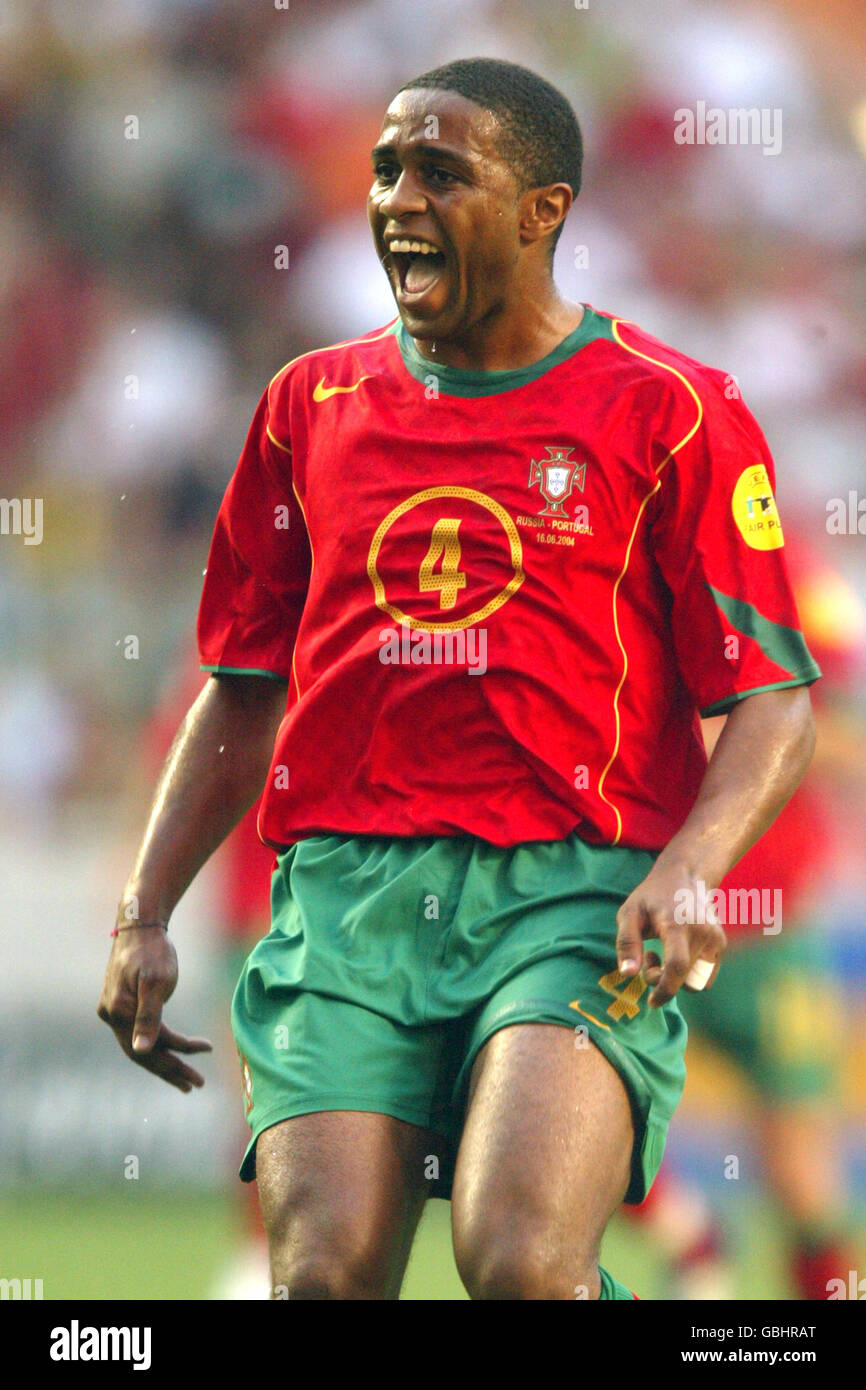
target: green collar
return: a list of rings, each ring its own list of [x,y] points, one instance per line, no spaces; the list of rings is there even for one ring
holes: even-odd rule
[[[599,315],[589,305],[584,305],[584,313],[580,323],[555,349],[538,361],[522,368],[491,371],[462,369],[438,363],[421,354],[399,318],[395,322],[393,330],[405,367],[414,378],[426,386],[432,384],[431,377],[440,393],[464,397],[495,395],[518,388],[536,379],[571,356],[591,341],[600,337],[612,339],[611,322],[609,318]]]

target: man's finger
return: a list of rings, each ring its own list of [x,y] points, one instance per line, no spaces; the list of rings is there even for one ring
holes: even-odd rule
[[[707,986],[716,969],[717,962],[699,957],[692,966],[683,983],[684,988],[697,992],[704,990]]]
[[[643,959],[642,972],[643,977],[649,986],[654,986],[658,981],[661,976],[663,968],[662,962],[658,954],[652,950],[644,953]]]
[[[151,1053],[141,1057],[135,1055],[135,1060],[152,1073],[184,1093],[189,1093],[194,1085],[192,1078],[186,1078],[166,1064],[170,1054],[155,1054]]]
[[[656,933],[663,942],[664,956],[662,972],[649,1000],[650,1007],[659,1007],[673,998],[688,974],[691,964],[688,935],[686,928],[667,921],[656,923]]]
[[[649,1001],[652,1007],[658,1007],[672,999],[680,987],[692,990],[707,988],[714,982],[727,942],[721,927],[714,923],[694,924],[686,927],[674,926],[668,921],[660,931],[664,944],[665,963],[662,975]]]
[[[186,1091],[194,1087],[198,1088],[204,1085],[204,1077],[196,1070],[171,1053],[153,1053],[142,1063],[162,1079]]]
[[[160,1030],[162,1008],[164,1001],[163,982],[157,977],[141,972],[138,981],[138,998],[136,1015],[133,1027],[132,1047],[137,1052],[145,1052],[150,1050],[157,1040]]]
[[[635,902],[628,900],[621,907],[617,915],[617,928],[616,949],[619,972],[624,975],[636,975],[640,967],[643,949],[642,927],[644,914],[642,908]]]
[[[714,946],[706,945],[702,954],[694,963],[683,985],[686,990],[697,992],[712,987],[722,963],[722,957],[725,947],[719,949],[714,959],[707,959]]]
[[[133,1051],[128,1039],[124,1042],[121,1038],[121,1044],[129,1057],[140,1066],[170,1084],[187,1093],[194,1087],[198,1088],[205,1084],[205,1078],[196,1070],[189,1066],[173,1053],[156,1048],[144,1053]]]
[[[156,1044],[161,1048],[186,1054],[209,1052],[214,1049],[209,1039],[199,1037],[189,1038],[173,1031],[163,1024]]]

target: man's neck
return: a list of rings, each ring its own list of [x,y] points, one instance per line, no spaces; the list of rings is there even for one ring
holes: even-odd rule
[[[504,308],[493,318],[489,317],[473,327],[464,337],[446,340],[414,339],[415,345],[420,354],[435,364],[476,371],[516,370],[530,366],[544,358],[578,327],[584,314],[583,306],[565,301],[553,290],[549,297],[538,302],[528,297],[521,299],[520,313],[510,313]]]

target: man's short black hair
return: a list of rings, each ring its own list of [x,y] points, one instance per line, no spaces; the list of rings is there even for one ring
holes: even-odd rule
[[[576,199],[581,185],[583,147],[579,124],[570,103],[555,87],[532,71],[518,64],[489,58],[458,59],[424,73],[405,84],[401,91],[423,88],[452,91],[485,108],[496,117],[502,132],[501,153],[515,173],[521,193],[527,189],[562,182],[569,184]],[[561,223],[551,238],[551,254],[562,229]]]

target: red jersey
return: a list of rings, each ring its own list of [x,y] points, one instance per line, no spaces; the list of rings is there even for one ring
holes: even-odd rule
[[[423,358],[399,320],[365,337],[301,356],[277,373],[261,400],[216,522],[199,617],[201,663],[206,671],[256,671],[289,680],[289,696],[258,821],[263,839],[276,847],[320,832],[398,836],[470,834],[502,846],[577,833],[590,842],[660,849],[678,829],[695,799],[706,765],[697,712],[722,712],[751,692],[812,683],[820,674],[803,641],[783,561],[770,454],[732,379],[665,346],[634,325],[586,307],[581,323],[551,354],[527,368],[492,372],[455,369]]]

